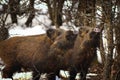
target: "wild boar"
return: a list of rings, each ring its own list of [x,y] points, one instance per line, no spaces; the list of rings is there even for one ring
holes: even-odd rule
[[[34,64],[33,60],[35,54],[36,56],[36,61],[34,62],[37,62],[46,56],[50,47],[53,43],[56,37],[60,36],[64,31],[65,30],[57,29],[48,29],[46,32],[46,34],[36,35],[30,36],[14,37],[10,38],[0,42],[0,56],[1,58],[4,62],[5,66],[3,70],[2,71],[2,77],[5,78],[12,78],[13,73],[20,71],[21,71],[21,68],[23,68],[27,70],[31,70],[35,71],[34,70],[35,69],[33,64]],[[36,71],[34,72],[33,73],[37,72]]]

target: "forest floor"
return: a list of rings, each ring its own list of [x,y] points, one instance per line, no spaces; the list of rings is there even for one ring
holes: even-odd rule
[[[99,64],[95,64],[97,65],[91,66],[91,68],[89,68],[89,73],[87,75],[87,80],[102,80],[102,71],[103,71]],[[18,73],[15,73],[13,77],[14,80],[32,80],[32,72],[22,72]],[[56,76],[56,80],[68,80],[67,76],[68,78],[68,72],[61,71],[60,74],[61,72],[62,78],[63,79],[61,79],[57,77]],[[47,80],[45,74],[43,74],[40,79],[41,80]],[[1,71],[0,74],[0,80],[13,80],[11,79],[2,79],[1,76]],[[76,75],[76,80],[80,80],[78,76],[79,76],[79,73],[77,77]],[[3,67],[2,65],[2,67],[0,66],[2,69]]]

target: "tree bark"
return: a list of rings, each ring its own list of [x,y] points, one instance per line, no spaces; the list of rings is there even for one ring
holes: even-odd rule
[[[0,41],[7,39],[9,36],[8,29],[4,27],[1,27],[0,30]]]
[[[102,7],[105,14],[105,22],[107,30],[107,37],[108,51],[106,55],[106,58],[104,66],[103,79],[104,80],[111,80],[111,68],[113,60],[112,58],[113,56],[113,47],[114,49],[113,42],[113,29],[112,18],[113,20],[112,13],[112,0],[104,0],[104,3],[107,3],[105,4],[101,3],[104,5]]]
[[[34,5],[35,0],[30,0],[29,8],[30,12],[30,14],[25,24],[27,27],[33,26],[32,25],[32,21],[35,16],[35,12]]]
[[[114,60],[114,62],[112,68],[112,80],[119,80],[120,78],[120,25],[119,27],[120,23],[120,1],[118,0],[116,2],[116,4],[118,8],[117,17],[116,21],[117,20],[115,28],[115,33],[116,41],[115,39],[116,47],[116,56]]]
[[[17,18],[17,13],[19,13],[19,6],[20,0],[9,0],[8,6],[10,7],[8,7],[10,10],[10,12],[12,23],[16,23],[17,24],[18,23]]]
[[[53,1],[47,0],[46,2],[48,7],[48,11],[50,16],[51,22],[52,20],[52,25],[55,25],[58,29],[62,24],[62,10],[64,3],[65,0],[51,0]]]

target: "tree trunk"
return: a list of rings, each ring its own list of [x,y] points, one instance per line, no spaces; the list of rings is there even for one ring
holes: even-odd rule
[[[60,28],[58,27],[62,25],[62,9],[64,4],[64,0],[58,0],[57,5],[57,7],[55,11],[56,11],[55,16],[55,26],[58,28]]]
[[[113,42],[113,29],[112,18],[113,20],[112,13],[112,1],[110,0],[106,0],[103,2],[107,4],[105,4],[101,3],[103,4],[102,9],[103,7],[103,11],[105,14],[105,22],[107,30],[107,37],[108,51],[106,55],[106,58],[104,66],[103,79],[104,80],[111,80],[111,69],[112,63],[113,59],[112,61],[113,53],[113,47],[114,49]]]
[[[35,12],[34,5],[35,0],[30,0],[29,8],[30,12],[30,14],[25,24],[27,27],[33,26],[32,25],[32,21],[35,16]]]
[[[100,39],[100,51],[102,59],[102,64],[104,67],[105,56],[106,52],[105,54],[105,50],[103,42],[103,37],[102,36],[103,34],[101,32]],[[104,27],[104,24],[101,23],[100,27]]]
[[[114,62],[112,68],[112,80],[119,80],[120,78],[120,25],[119,27],[120,23],[120,1],[118,0],[117,1],[117,3],[116,1],[118,9],[117,20],[115,28],[115,33],[116,41],[115,39],[116,43],[115,41],[116,45],[116,54],[117,54],[114,60]]]
[[[17,24],[18,23],[17,18],[17,13],[19,13],[19,6],[20,0],[9,0],[8,6],[9,5],[10,12],[12,23],[16,23]]]
[[[4,27],[1,27],[0,30],[0,41],[7,39],[9,36],[8,29]]]
[[[108,32],[107,35],[108,33],[107,38],[108,44],[107,42],[108,46],[108,53],[107,53],[105,62],[104,67],[104,73],[103,80],[111,80],[111,69],[112,63],[113,59],[112,61],[113,53],[113,31],[111,30],[113,30],[111,25],[109,24],[111,23],[107,23],[107,26],[109,30],[106,32]]]
[[[47,2],[46,2],[48,7],[48,11],[50,16],[51,22],[52,20],[52,25],[55,25],[58,29],[62,24],[62,10],[64,3],[65,0],[52,0],[54,1],[47,0]]]

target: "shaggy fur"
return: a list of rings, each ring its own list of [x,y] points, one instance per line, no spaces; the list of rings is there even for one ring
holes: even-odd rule
[[[16,37],[14,37],[0,42],[0,56],[4,62],[5,63],[5,67],[2,71],[2,77],[5,78],[12,78],[13,73],[14,73],[21,70],[21,68],[24,68],[26,70],[32,70],[33,72],[33,77],[35,77],[37,73],[36,69],[37,68],[33,65],[40,62],[38,61],[41,61],[46,56],[51,45],[54,41],[56,37],[60,36],[64,31],[59,29],[48,29],[46,33],[46,34],[37,35],[33,36]]]
[[[56,44],[52,44],[52,46],[49,52],[51,54],[55,56],[54,59],[52,57],[51,59],[55,60],[54,61],[53,65],[54,64],[55,64],[54,66],[50,65],[54,68],[56,69],[54,70],[68,70],[70,73],[70,80],[75,80],[75,77],[78,72],[82,73],[81,74],[80,76],[81,80],[86,80],[86,75],[89,67],[92,61],[96,55],[96,48],[100,46],[99,45],[100,32],[95,32],[93,28],[83,28],[83,29],[79,31],[79,35],[77,37],[75,41],[75,45],[73,45],[74,47],[72,49],[68,48],[70,49],[66,49],[66,45],[67,46],[64,42],[64,45],[60,45],[60,44],[62,41],[62,40],[59,42],[56,42]],[[60,65],[57,65],[58,64]]]

